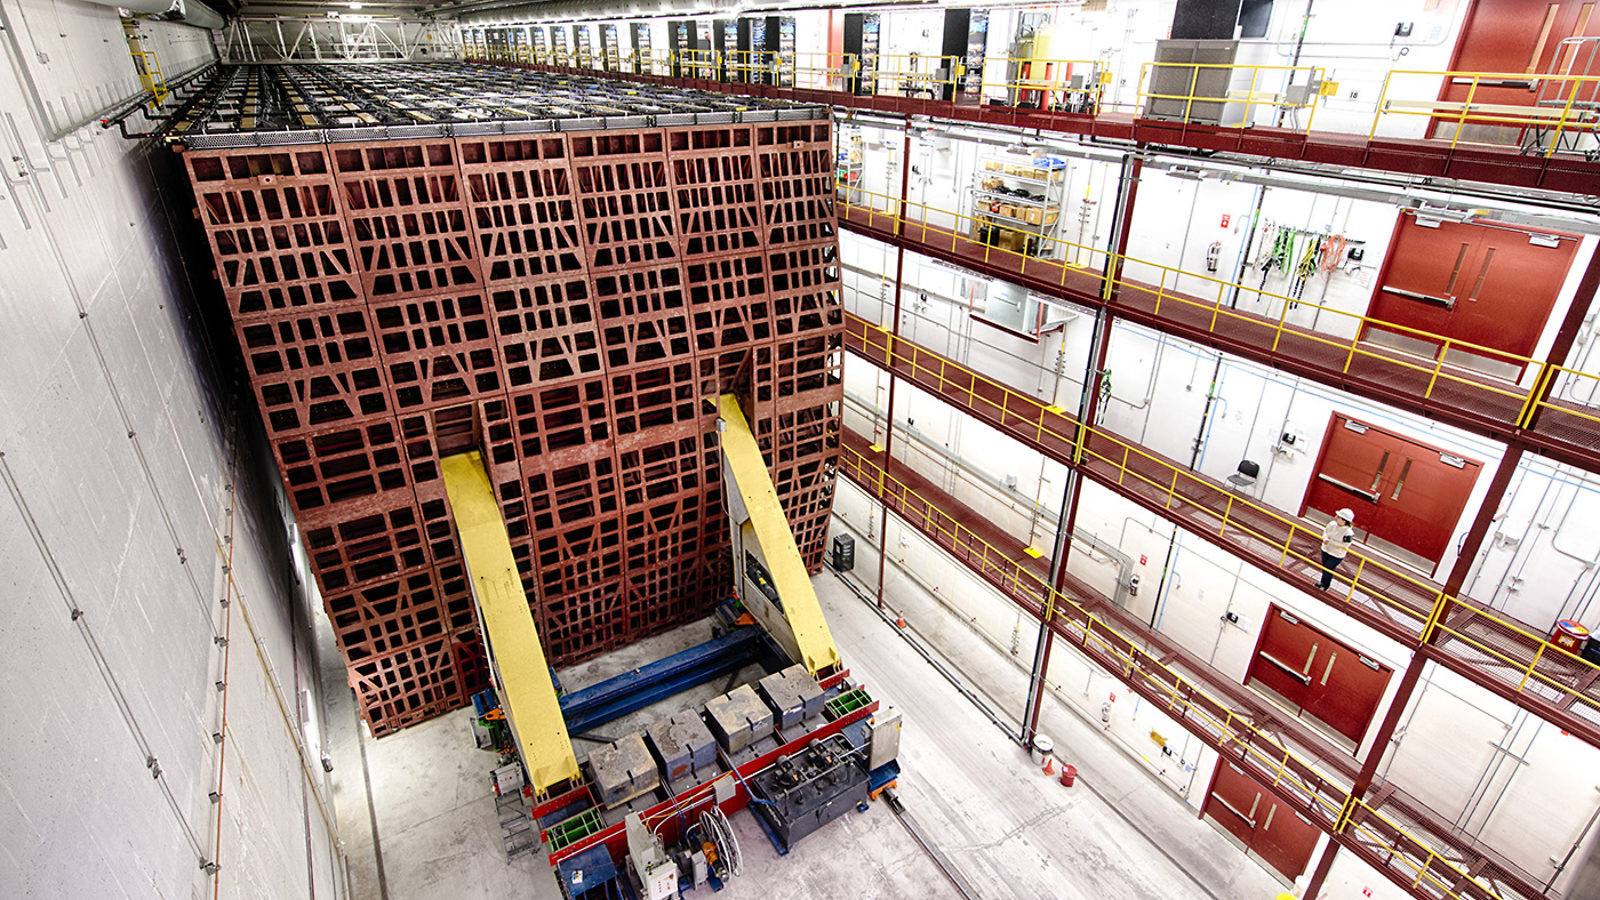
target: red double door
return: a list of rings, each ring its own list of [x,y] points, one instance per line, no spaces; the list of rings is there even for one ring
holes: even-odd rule
[[[1294,705],[1301,714],[1310,715],[1359,745],[1373,718],[1392,675],[1392,669],[1275,606],[1270,606],[1255,652],[1247,670],[1246,683],[1258,682]]]
[[[1299,876],[1307,866],[1318,842],[1320,830],[1230,762],[1222,761],[1218,765],[1202,809],[1202,815],[1210,818],[1243,843],[1251,852],[1291,880]]]
[[[1450,66],[1452,72],[1497,74],[1501,77],[1450,77],[1439,94],[1442,101],[1500,105],[1533,106],[1539,99],[1565,96],[1560,88],[1541,91],[1541,79],[1523,76],[1551,73],[1581,75],[1590,70],[1587,50],[1561,43],[1568,38],[1600,36],[1600,20],[1594,0],[1476,0],[1471,5]],[[1439,115],[1431,124],[1429,136],[1439,136],[1439,128],[1455,121],[1450,115]],[[1573,83],[1558,82],[1569,90]]]
[[[1340,509],[1349,507],[1355,514],[1356,529],[1437,563],[1446,551],[1480,471],[1482,463],[1461,457],[1338,413],[1332,414],[1316,469],[1300,509],[1301,516],[1313,508],[1330,517]]]
[[[1367,312],[1372,319],[1404,328],[1387,328],[1375,323],[1366,324],[1364,334],[1377,329],[1432,344],[1442,352],[1443,343],[1432,336],[1465,342],[1475,347],[1456,347],[1462,352],[1515,366],[1520,371],[1535,350],[1580,244],[1575,235],[1495,224],[1440,221],[1422,225],[1413,214],[1401,215]]]

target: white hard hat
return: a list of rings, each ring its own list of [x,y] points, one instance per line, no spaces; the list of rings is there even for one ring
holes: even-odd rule
[[[1344,508],[1337,511],[1336,516],[1340,519],[1346,522],[1353,522],[1354,518],[1354,512],[1348,508]]]

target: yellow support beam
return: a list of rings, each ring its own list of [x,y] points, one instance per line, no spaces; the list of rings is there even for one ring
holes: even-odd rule
[[[485,634],[485,642],[502,706],[534,791],[543,796],[549,788],[580,776],[578,766],[500,512],[478,451],[445,457],[441,462],[442,474],[470,578],[471,587]]]
[[[744,575],[744,559],[736,554],[734,568],[745,606],[764,628],[813,675],[840,666],[841,660],[758,445],[735,395],[725,394],[719,398],[719,412],[724,424],[721,436],[725,478],[730,483],[727,491],[737,554],[740,548],[760,559],[770,575],[782,605],[781,611],[773,608],[758,591],[751,590]]]

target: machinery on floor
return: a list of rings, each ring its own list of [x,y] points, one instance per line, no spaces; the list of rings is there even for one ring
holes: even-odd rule
[[[850,811],[864,810],[898,775],[899,716],[886,713],[844,669],[749,421],[736,395],[724,394],[717,405],[726,510],[739,591],[715,609],[712,640],[565,695],[544,657],[489,480],[476,451],[445,458],[442,475],[458,527],[488,655],[493,695],[476,697],[481,744],[502,754],[494,775],[508,854],[542,842],[565,894],[569,899],[632,896],[663,900],[706,885],[715,891],[742,870],[742,857],[727,815],[749,807],[781,857],[794,844]],[[639,729],[599,741],[580,765],[569,735],[587,733],[658,703],[667,711]],[[668,703],[688,689],[753,668],[761,674],[701,703]]]

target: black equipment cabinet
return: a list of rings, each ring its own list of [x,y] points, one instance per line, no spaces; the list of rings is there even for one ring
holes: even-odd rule
[[[989,13],[987,9],[954,9],[945,11],[943,37],[941,51],[941,91],[943,100],[965,99],[977,102],[981,100],[984,67],[988,40]],[[959,69],[952,69],[952,63],[959,65]]]
[[[652,74],[651,60],[653,49],[651,43],[651,35],[649,23],[634,22],[630,24],[631,39],[634,58],[632,68],[633,74]]]
[[[671,20],[669,24],[670,47],[672,54],[671,73],[674,78],[689,77],[697,77],[695,64],[701,60],[700,51],[710,49],[700,45],[698,23],[694,20]]]
[[[853,63],[852,70],[846,79],[847,92],[857,95],[869,95],[875,93],[881,19],[877,13],[847,13],[844,22],[844,50],[847,64]]]
[[[853,536],[846,534],[834,535],[832,540],[830,565],[838,572],[847,572],[853,570],[855,559],[855,544]]]

